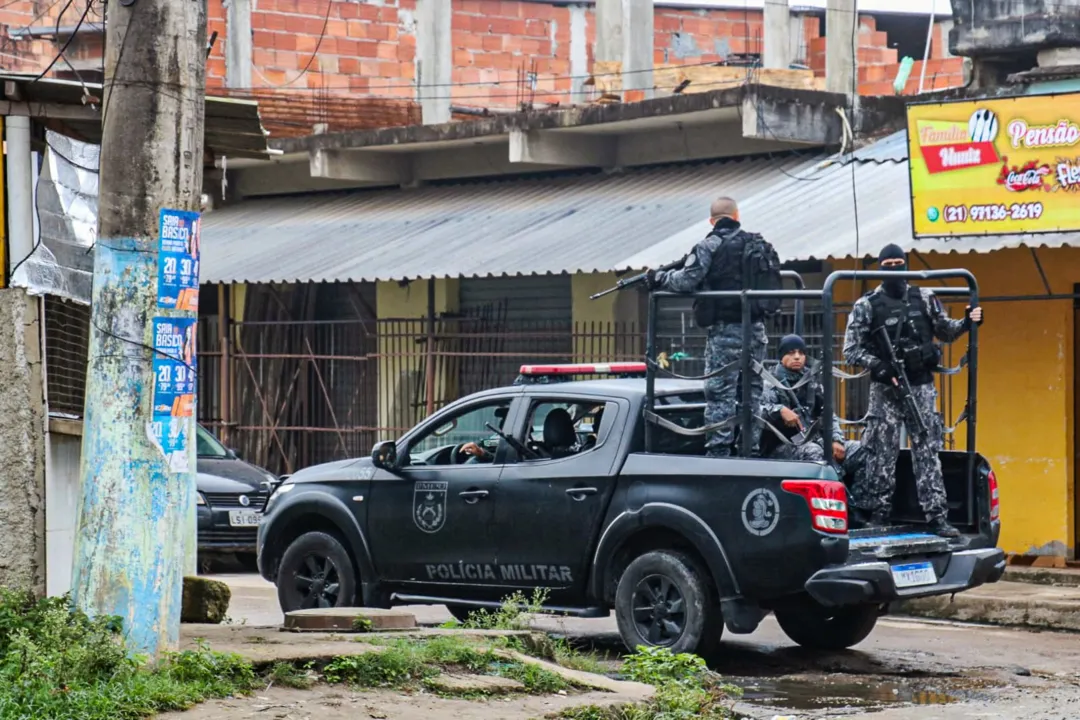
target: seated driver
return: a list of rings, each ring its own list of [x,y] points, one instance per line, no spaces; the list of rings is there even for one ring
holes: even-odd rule
[[[464,464],[481,463],[493,463],[499,437],[493,434],[481,443],[469,442],[462,446],[460,452],[472,456]],[[508,411],[507,407],[500,407],[495,409],[494,413],[497,419],[498,430],[502,430]]]

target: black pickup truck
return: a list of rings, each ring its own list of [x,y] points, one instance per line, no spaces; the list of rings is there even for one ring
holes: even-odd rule
[[[445,604],[459,618],[475,607],[494,607],[515,590],[549,589],[549,611],[596,618],[614,611],[626,646],[650,645],[703,653],[715,648],[725,625],[730,633],[751,633],[770,610],[793,642],[812,648],[843,649],[864,640],[891,601],[957,592],[1001,578],[1006,560],[996,545],[999,529],[996,478],[983,457],[962,452],[942,452],[952,522],[963,534],[951,540],[923,532],[908,451],[901,453],[892,529],[849,530],[845,487],[828,464],[703,457],[703,436],[670,431],[702,425],[703,383],[670,379],[619,378],[539,383],[565,375],[643,373],[644,364],[522,368],[523,376],[535,381],[474,394],[443,408],[396,441],[377,444],[372,456],[313,467],[293,474],[271,496],[258,536],[261,575],[277,584],[282,609],[360,605]],[[653,427],[650,452],[644,452],[649,411],[667,422]],[[470,442],[484,449],[483,462],[478,459]]]

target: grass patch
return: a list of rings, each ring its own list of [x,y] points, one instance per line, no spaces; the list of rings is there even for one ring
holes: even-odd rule
[[[445,671],[452,673],[497,676],[513,679],[523,683],[526,693],[545,694],[572,689],[572,685],[558,675],[542,668],[500,657],[492,646],[473,643],[453,636],[443,636],[423,639],[403,639],[389,642],[380,649],[354,656],[341,657],[334,660],[323,669],[323,677],[330,683],[343,683],[363,688],[385,688],[413,690],[428,686],[429,681]]]
[[[0,594],[0,719],[31,718],[38,720],[134,720],[157,712],[184,709],[207,699],[247,693],[257,685],[254,670],[238,656],[215,653],[204,647],[168,655],[154,668],[142,658],[130,656],[121,636],[121,620],[113,617],[91,618],[72,608],[68,596],[38,600],[29,592],[2,590]]]
[[[313,663],[307,663],[301,668],[292,663],[286,662],[279,662],[274,664],[266,674],[267,687],[275,686],[296,689],[309,689],[315,685],[319,678],[318,674],[313,669]]]
[[[729,720],[735,717],[733,707],[742,694],[742,690],[735,686],[723,683],[721,677],[708,669],[703,659],[689,653],[673,654],[668,649],[639,646],[637,652],[624,659],[623,672],[626,679],[653,685],[656,689],[655,697],[647,703],[606,707],[592,705],[564,710],[553,717],[571,720],[690,720],[695,717],[710,720]]]
[[[471,612],[465,622],[450,621],[439,626],[445,628],[460,628],[478,630],[528,631],[531,616],[542,613],[549,591],[544,588],[536,588],[530,598],[518,591],[506,597],[499,609],[479,609]],[[498,638],[499,643],[506,647],[554,662],[564,667],[581,671],[602,674],[603,670],[596,658],[573,647],[566,639],[548,637],[540,648],[534,643],[524,643],[518,638]]]

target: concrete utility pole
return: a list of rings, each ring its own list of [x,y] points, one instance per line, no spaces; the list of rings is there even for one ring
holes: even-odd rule
[[[99,230],[96,244],[79,507],[72,590],[75,604],[90,615],[120,615],[132,650],[155,658],[178,646],[183,574],[192,566],[195,505],[194,394],[181,391],[195,367],[194,337],[198,285],[197,232],[203,169],[206,31],[206,1],[132,0],[108,3],[102,152],[100,157]],[[168,252],[158,253],[168,238]]]

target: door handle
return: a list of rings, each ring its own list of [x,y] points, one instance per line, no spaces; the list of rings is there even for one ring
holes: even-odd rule
[[[594,495],[599,491],[594,487],[574,487],[566,490],[566,494],[573,496],[583,496],[590,495]]]
[[[487,497],[489,494],[489,490],[468,490],[460,492],[459,496],[468,500],[474,500]]]

